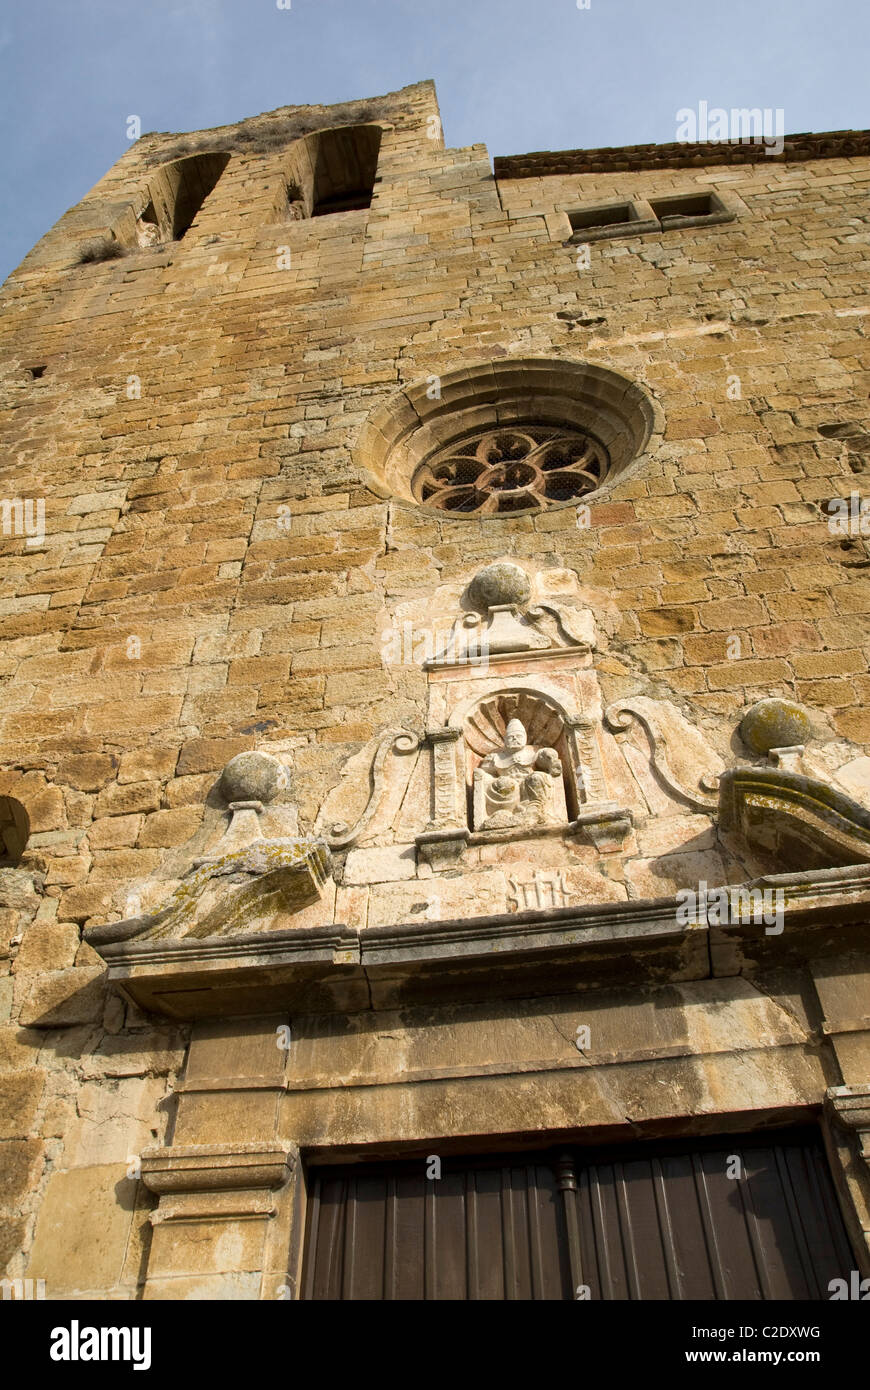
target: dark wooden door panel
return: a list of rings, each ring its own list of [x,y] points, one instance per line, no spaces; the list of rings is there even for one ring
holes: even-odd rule
[[[312,1176],[306,1243],[304,1297],[311,1299],[371,1299],[496,1300],[559,1299],[571,1296],[569,1267],[564,1236],[564,1220],[551,1164],[531,1162],[525,1155],[518,1159],[445,1165],[440,1180],[426,1180],[424,1163],[317,1170]]]
[[[634,1156],[590,1163],[581,1153],[573,1155],[577,1168],[577,1215],[581,1238],[579,1282],[588,1285],[592,1299],[826,1299],[829,1281],[855,1265],[823,1152],[815,1135],[776,1139],[725,1140],[683,1152],[637,1145]],[[738,1160],[743,1178],[729,1177]]]
[[[677,1144],[641,1144],[607,1152],[586,1150],[446,1160],[439,1179],[427,1179],[425,1162],[315,1169],[312,1174],[306,1239],[304,1297],[310,1299],[391,1300],[564,1300],[578,1296],[578,1285],[587,1285],[592,1300],[745,1299],[826,1299],[830,1279],[847,1276],[854,1262],[819,1138],[814,1131]],[[728,1176],[738,1163],[743,1177]]]

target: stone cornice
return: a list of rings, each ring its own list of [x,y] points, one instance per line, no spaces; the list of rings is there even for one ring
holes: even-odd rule
[[[646,979],[695,979],[739,973],[745,964],[779,964],[813,958],[870,940],[870,865],[768,876],[741,887],[776,893],[782,903],[782,930],[770,935],[760,922],[736,921],[721,926],[702,921],[681,922],[677,897],[589,905],[447,921],[372,927],[358,933],[343,925],[238,935],[209,940],[118,941],[100,946],[112,982],[141,1007],[179,1019],[285,1010],[299,1012],[350,1012],[399,1006],[405,1003],[543,994]]]
[[[590,648],[578,645],[573,647],[550,647],[518,652],[488,653],[485,670],[505,668],[509,670],[515,666],[523,669],[544,661],[554,667],[565,666],[575,669],[582,669],[591,664]],[[469,671],[485,669],[480,658],[476,661],[464,660],[451,661],[434,659],[423,663],[423,669],[427,671],[430,680],[457,678],[466,679]]]
[[[142,1180],[150,1190],[160,1195],[182,1192],[244,1190],[259,1188],[273,1189],[282,1186],[291,1174],[295,1161],[295,1149],[289,1144],[252,1142],[232,1145],[156,1146],[144,1150],[140,1156]]]
[[[620,147],[605,147],[587,150],[543,151],[519,155],[495,157],[493,161],[495,178],[502,180],[583,174],[628,172],[660,168],[702,168],[723,165],[782,163],[831,158],[870,157],[870,130],[840,131],[785,135],[782,154],[770,153],[764,144],[719,142],[689,143],[676,142]]]
[[[859,1142],[861,1156],[870,1163],[870,1084],[862,1087],[842,1086],[831,1088],[827,1091],[825,1099],[827,1108],[839,1125],[855,1134]]]
[[[277,1141],[213,1145],[150,1147],[140,1155],[142,1181],[148,1189],[160,1197],[159,1205],[149,1218],[153,1225],[270,1219],[278,1210],[274,1193],[287,1183],[296,1165],[298,1151],[293,1144]]]

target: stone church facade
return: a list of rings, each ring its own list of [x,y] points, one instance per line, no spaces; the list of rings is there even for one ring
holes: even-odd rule
[[[868,248],[869,135],[858,131],[788,137],[780,155],[753,143],[576,151],[496,159],[481,146],[445,149],[433,84],[339,107],[291,107],[193,136],[144,135],[5,282],[0,303],[0,427],[3,439],[0,776],[0,1249],[5,1293],[104,1299],[485,1298],[827,1298],[870,1273],[870,652]]]

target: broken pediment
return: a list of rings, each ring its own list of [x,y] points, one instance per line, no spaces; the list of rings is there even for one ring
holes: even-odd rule
[[[568,571],[542,571],[531,578],[518,564],[504,559],[479,570],[465,587],[446,586],[429,599],[403,603],[390,614],[381,636],[384,665],[418,665],[427,670],[500,665],[521,655],[532,662],[570,652],[575,657],[587,656],[597,647],[596,621],[590,608],[579,605],[576,577]]]
[[[344,804],[328,796],[316,837],[289,833],[293,808],[278,806],[282,771],[255,758],[222,777],[223,834],[207,841],[179,879],[151,883],[150,910],[86,930],[85,937],[110,966],[110,979],[139,1004],[182,1016],[285,1007],[290,994],[306,1007],[322,997],[338,1009],[369,1008],[369,988],[381,968],[393,978],[405,957],[413,974],[427,960],[434,992],[449,987],[457,932],[473,936],[483,979],[494,958],[527,930],[538,943],[542,974],[562,968],[551,952],[576,951],[581,978],[605,924],[611,936],[607,971],[635,963],[655,938],[681,967],[706,971],[714,954],[720,973],[739,974],[743,961],[838,946],[855,924],[828,921],[831,895],[842,890],[843,872],[864,884],[870,869],[870,812],[824,781],[794,770],[801,747],[771,747],[767,764],[726,769],[707,737],[674,703],[634,694],[604,707],[594,668],[552,672],[454,674],[429,707],[442,716],[423,733],[387,729],[349,762]],[[332,851],[343,893],[338,922],[333,899]],[[726,918],[711,916],[709,902],[724,894],[730,907]],[[528,945],[517,945],[517,976],[527,969]],[[288,833],[274,833],[269,807]]]
[[[178,878],[147,880],[127,896],[129,916],[120,921],[97,925],[86,930],[86,939],[94,946],[134,939],[152,941],[222,937],[253,929],[270,930],[275,917],[295,914],[318,900],[332,870],[328,846],[320,839],[298,836],[296,808],[285,796],[291,782],[287,767],[271,754],[251,752],[238,755],[226,765],[216,786],[216,796],[226,804],[219,816],[217,831],[194,858],[191,851],[198,841],[188,842],[190,858]],[[143,899],[154,905],[144,912],[140,906]]]
[[[533,886],[511,879],[516,911],[485,915],[463,912],[437,921],[405,918],[395,924],[374,924],[359,933],[341,923],[259,934],[243,933],[222,942],[121,942],[103,947],[111,981],[142,1008],[179,1019],[300,1012],[349,1014],[365,1010],[512,996],[525,998],[631,982],[695,980],[738,975],[747,964],[797,962],[851,949],[867,950],[870,866],[782,875],[741,885],[783,894],[783,928],[770,935],[757,922],[734,920],[718,926],[702,919],[680,920],[680,896],[566,903],[563,876],[555,884],[536,874]]]
[[[714,772],[703,754],[697,729],[674,727],[685,722],[677,711],[642,696],[609,705],[604,717],[608,727],[622,738],[633,724],[642,730],[648,745],[648,770],[662,791],[696,811],[711,815],[721,833],[738,835],[745,844],[783,868],[834,868],[870,862],[870,810],[822,777],[808,776],[807,767],[819,766],[796,737],[811,737],[812,730],[800,707],[787,700],[769,699],[761,700],[745,714],[739,732],[750,751],[768,758],[766,765],[745,765]],[[644,758],[628,754],[640,779]]]
[[[870,811],[823,781],[795,772],[773,767],[738,767],[721,774],[719,797],[719,824],[723,831],[737,831],[748,844],[771,853],[784,867],[813,869],[870,863]]]
[[[672,702],[637,693],[604,705],[598,669],[582,658],[553,668],[528,663],[530,654],[517,652],[512,667],[458,665],[428,685],[425,732],[389,730],[350,761],[342,786],[329,795],[321,815],[325,841],[337,851],[359,846],[352,865],[353,883],[408,880],[474,871],[479,865],[522,864],[531,873],[546,843],[564,843],[623,858],[625,879],[639,892],[654,891],[657,883],[680,884],[693,870],[722,879],[741,872],[774,872],[806,863],[820,868],[865,862],[870,844],[870,812],[837,787],[835,768],[827,779],[810,775],[819,765],[814,749],[778,741],[804,731],[800,711],[767,700],[741,728],[753,740],[742,745],[735,729],[706,731]],[[841,757],[857,777],[850,748],[829,748],[828,757]],[[728,744],[743,764],[726,772]],[[761,768],[748,763],[745,752],[767,759]],[[352,813],[343,824],[334,812],[346,806]]]
[[[121,921],[92,927],[84,935],[93,947],[133,938],[157,941],[165,939],[223,937],[259,927],[268,930],[269,921],[277,914],[295,913],[317,900],[330,872],[330,853],[323,842],[305,839],[289,840],[259,840],[238,851],[216,856],[194,866],[157,910]]]
[[[514,563],[503,561],[485,567],[476,574],[463,595],[463,605],[470,610],[454,620],[447,643],[435,649],[425,666],[499,663],[500,659],[523,655],[530,658],[570,649],[576,655],[585,655],[595,648],[597,640],[594,619],[589,609],[570,609],[553,599],[532,603],[532,583],[523,569]]]

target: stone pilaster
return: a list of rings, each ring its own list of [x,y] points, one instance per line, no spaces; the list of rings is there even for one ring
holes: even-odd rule
[[[292,1177],[297,1161],[296,1147],[287,1143],[239,1143],[220,1145],[190,1145],[148,1149],[141,1156],[141,1174],[146,1186],[160,1198],[152,1217],[153,1233],[145,1292],[145,1299],[212,1298],[248,1299],[289,1297],[291,1291],[285,1276],[292,1208]]]

